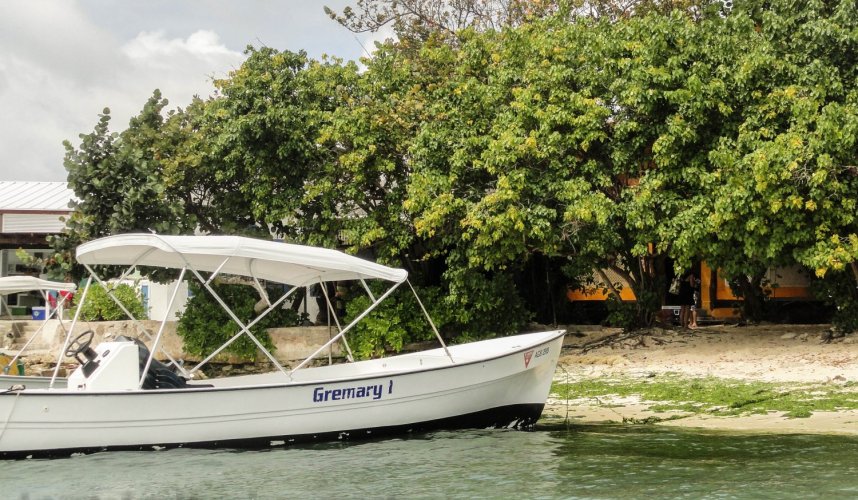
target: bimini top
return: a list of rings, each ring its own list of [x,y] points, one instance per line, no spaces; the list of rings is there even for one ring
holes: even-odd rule
[[[53,290],[60,291],[74,291],[77,287],[72,283],[67,283],[55,282],[44,280],[30,276],[10,276],[8,277],[0,277],[0,295],[6,295],[31,291],[49,291]]]
[[[298,286],[304,286],[322,281],[334,281],[364,279],[381,279],[399,283],[407,279],[407,271],[400,269],[391,268],[334,250],[237,236],[185,236],[163,235],[141,233],[110,236],[82,244],[77,249],[77,262],[89,265],[132,265],[174,268],[186,267],[200,271],[246,276]]]

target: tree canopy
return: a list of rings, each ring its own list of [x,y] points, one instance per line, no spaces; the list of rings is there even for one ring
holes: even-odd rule
[[[78,241],[119,231],[206,232],[276,235],[297,242],[341,248],[409,269],[416,284],[435,288],[447,308],[445,330],[469,337],[511,333],[532,319],[548,322],[567,285],[581,284],[596,269],[612,269],[627,280],[638,298],[634,321],[645,324],[662,302],[669,262],[679,269],[701,258],[746,281],[769,266],[799,263],[825,279],[858,276],[858,222],[856,218],[858,113],[858,12],[851,1],[749,0],[741,2],[635,2],[631,9],[606,1],[601,15],[583,15],[581,8],[603,4],[511,2],[511,11],[499,12],[494,2],[363,2],[338,18],[352,29],[371,29],[393,19],[402,37],[379,44],[363,70],[355,63],[268,48],[248,48],[246,63],[216,84],[216,94],[165,114],[166,102],[157,91],[121,134],[108,132],[108,110],[77,148],[66,143],[70,185],[81,201],[55,248],[67,251]]]

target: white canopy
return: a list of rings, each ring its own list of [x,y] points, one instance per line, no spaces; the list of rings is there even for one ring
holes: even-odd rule
[[[30,276],[11,276],[7,277],[0,277],[0,295],[7,295],[17,293],[32,291],[48,291],[52,290],[63,291],[74,291],[77,287],[72,283],[67,283],[55,282],[44,280]]]
[[[173,268],[189,267],[198,271],[214,272],[253,277],[298,286],[304,286],[322,281],[333,281],[363,279],[381,279],[399,283],[407,279],[407,271],[400,269],[390,268],[334,250],[237,236],[179,236],[141,233],[110,236],[82,244],[77,249],[77,262],[89,265],[134,265]]]

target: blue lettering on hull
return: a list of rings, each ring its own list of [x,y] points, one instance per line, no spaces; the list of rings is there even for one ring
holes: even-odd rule
[[[332,389],[327,389],[323,386],[315,388],[313,392],[313,402],[320,402],[344,400],[357,399],[366,399],[377,400],[381,399],[384,393],[384,388],[383,384],[375,384]],[[393,388],[393,380],[390,379],[387,389],[387,394],[392,394]]]

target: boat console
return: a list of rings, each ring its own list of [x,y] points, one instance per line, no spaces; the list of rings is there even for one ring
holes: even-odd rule
[[[77,359],[82,364],[68,377],[68,388],[72,391],[112,391],[135,390],[139,388],[140,377],[150,356],[150,351],[139,340],[119,335],[114,341],[100,343],[95,349],[89,347],[92,337],[89,331],[77,337],[72,343],[66,354]],[[143,382],[142,390],[186,388],[188,382],[158,360],[152,359]]]
[[[88,348],[90,352],[86,353],[86,361],[73,372],[68,378],[68,390],[73,391],[101,391],[134,390],[139,386],[138,347],[134,342],[122,341],[100,343],[95,349]]]

